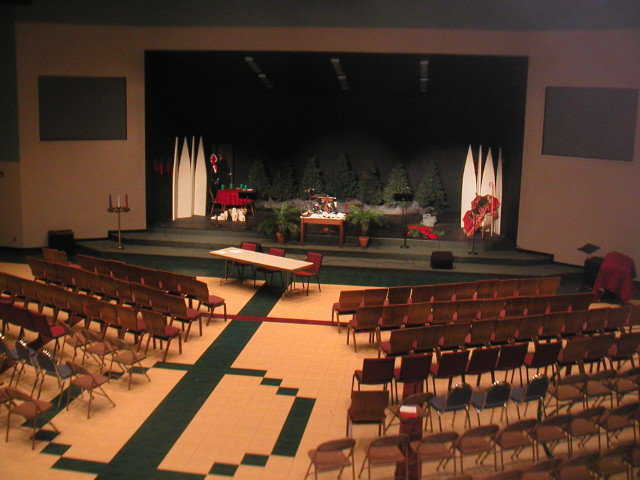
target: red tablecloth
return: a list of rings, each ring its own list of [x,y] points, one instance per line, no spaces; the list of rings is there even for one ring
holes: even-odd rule
[[[244,191],[240,189],[225,189],[223,190],[219,190],[216,192],[215,201],[214,203],[220,204],[224,206],[233,206],[240,207],[248,205],[255,201],[252,199],[239,198],[239,192]]]
[[[617,295],[622,301],[626,302],[632,297],[633,291],[633,284],[632,280],[636,274],[635,266],[633,259],[619,252],[611,252],[606,255],[598,273],[594,286],[594,293],[598,297],[605,289]]]

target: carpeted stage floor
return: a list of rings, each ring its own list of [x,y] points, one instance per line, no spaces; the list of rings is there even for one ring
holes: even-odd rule
[[[161,362],[161,352],[151,350],[144,364],[152,381],[136,374],[130,392],[125,380],[113,379],[105,388],[117,405],[113,408],[104,398],[95,398],[91,419],[86,419],[87,397],[73,398],[68,410],[56,403],[52,418],[61,433],[57,435],[46,425],[39,431],[36,449],[32,451],[28,428],[19,428],[19,417],[13,417],[9,443],[1,442],[0,479],[203,479],[207,478],[262,479],[302,479],[308,465],[307,451],[323,441],[343,437],[353,371],[362,366],[362,359],[377,355],[374,347],[367,344],[367,335],[358,335],[358,353],[345,343],[346,335],[327,323],[340,290],[359,286],[450,282],[485,278],[489,275],[424,272],[394,272],[371,269],[328,269],[322,273],[322,292],[312,285],[308,297],[301,289],[283,296],[279,290],[260,285],[254,290],[252,281],[220,280],[221,262],[151,257],[129,258],[129,262],[195,274],[208,283],[211,292],[225,298],[232,319],[226,323],[218,317],[199,335],[195,326],[181,356],[173,344],[166,362]],[[359,469],[366,445],[377,436],[377,426],[355,426],[354,437],[357,441],[356,464]],[[29,268],[18,260],[0,263],[0,270],[31,278]],[[493,472],[491,458],[483,466],[467,462],[465,473],[481,475]],[[426,464],[424,478],[446,478],[454,475],[450,464],[444,472],[435,472],[435,464]],[[54,378],[45,380],[43,398],[56,400],[57,388]],[[563,280],[561,291],[577,291],[581,279],[569,276]],[[393,478],[393,468],[376,469],[374,478]],[[29,391],[34,376],[29,369],[19,385]],[[526,450],[515,463],[531,460],[531,453]],[[17,329],[8,331],[8,340],[15,340]],[[5,427],[7,419],[2,410],[0,429]],[[463,431],[461,414],[454,428]],[[566,453],[566,445],[560,445],[555,452]],[[482,412],[483,422],[488,423],[489,412]],[[510,418],[516,419],[515,408],[509,408]],[[66,349],[63,358],[70,359],[72,350]],[[438,390],[446,388],[445,380],[438,382]],[[5,372],[0,379],[5,385],[9,379]],[[483,386],[489,386],[489,376],[485,376]]]

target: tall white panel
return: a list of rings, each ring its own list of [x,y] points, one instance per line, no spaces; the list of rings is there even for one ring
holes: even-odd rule
[[[500,203],[498,214],[494,226],[495,233],[499,235],[501,234],[501,220],[503,208],[502,209],[503,173],[503,162],[502,151],[500,148],[498,155],[498,162],[496,176],[496,197]]]
[[[480,195],[495,195],[495,173],[492,156],[491,149],[489,149],[485,163],[483,171],[480,191]]]
[[[206,212],[207,188],[207,176],[203,140],[201,136],[195,158],[194,179],[194,195],[193,214],[205,216]]]
[[[480,144],[477,162],[476,177],[476,195],[480,193],[481,189],[482,173],[482,168],[483,158],[482,151],[482,147]]]
[[[176,220],[177,210],[177,189],[178,167],[179,163],[178,162],[179,140],[178,137],[175,138],[174,149],[173,162],[171,174],[172,180],[172,220]]]
[[[177,196],[178,204],[176,218],[186,218],[192,216],[193,188],[192,171],[190,158],[188,141],[186,137],[185,137],[180,158],[178,170],[178,178],[177,183],[178,187]]]
[[[463,219],[465,214],[471,207],[471,203],[475,197],[477,185],[474,163],[473,153],[472,152],[470,144],[469,147],[463,172],[461,197],[460,218],[460,224],[462,228],[464,225]]]

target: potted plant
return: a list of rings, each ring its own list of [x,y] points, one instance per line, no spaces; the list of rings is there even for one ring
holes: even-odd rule
[[[299,227],[299,221],[300,211],[294,206],[286,202],[282,202],[280,206],[272,208],[268,216],[258,225],[257,230],[269,235],[275,234],[276,241],[284,244],[287,234],[297,234]]]
[[[346,217],[346,221],[356,226],[359,226],[361,235],[358,238],[358,242],[362,248],[367,248],[370,239],[369,234],[369,228],[371,224],[381,224],[382,222],[383,215],[380,211],[362,206],[356,205],[352,205]]]

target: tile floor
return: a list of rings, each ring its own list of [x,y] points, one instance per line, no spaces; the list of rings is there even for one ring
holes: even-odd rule
[[[61,432],[52,439],[38,441],[32,451],[28,428],[20,428],[20,419],[12,418],[9,443],[0,442],[0,477],[4,480],[18,479],[162,478],[183,479],[303,479],[308,465],[307,451],[323,441],[343,437],[353,370],[361,367],[363,358],[376,356],[375,348],[366,344],[366,335],[358,335],[358,353],[346,344],[345,331],[340,336],[333,325],[245,321],[226,322],[215,318],[200,337],[194,328],[181,356],[173,345],[166,363],[161,363],[161,351],[151,350],[145,362],[151,382],[141,375],[135,375],[132,390],[127,390],[126,380],[112,379],[105,389],[118,406],[113,407],[104,399],[96,397],[90,420],[86,418],[87,395],[73,400],[68,410],[61,409],[52,420]],[[266,317],[329,321],[332,302],[336,302],[339,290],[358,286],[323,285],[321,293],[313,285],[308,296],[300,290],[283,296],[273,295],[260,303]],[[251,282],[203,278],[215,294],[226,298],[229,314],[255,312],[258,307],[248,308],[257,295]],[[377,434],[377,426],[356,426],[353,433],[357,441],[356,464],[360,468],[366,446]],[[467,461],[465,472],[481,476],[493,472],[490,458],[483,466]],[[436,472],[433,464],[426,464],[422,477],[437,479],[453,476],[451,465],[443,472]],[[31,278],[27,265],[0,263],[0,270]],[[57,393],[55,380],[47,379],[42,395],[43,399],[53,399]],[[394,467],[375,469],[374,478],[394,479]],[[20,388],[29,391],[34,375],[28,370],[20,382]],[[530,452],[526,451],[514,463],[531,460]],[[0,429],[4,429],[7,421],[4,411],[0,411]],[[463,431],[462,416],[458,416],[454,429]],[[8,331],[8,340],[14,341],[17,329]],[[70,359],[71,349],[63,351],[63,359]],[[567,450],[561,444],[555,452],[562,455]],[[511,419],[517,418],[512,406],[508,411]],[[489,421],[489,413],[482,412],[483,423]],[[9,378],[6,372],[0,378],[6,385]],[[598,444],[593,439],[586,448],[594,447]],[[444,381],[438,384],[439,391],[446,387]],[[482,387],[490,382],[486,375]],[[326,474],[320,478],[334,478]]]

